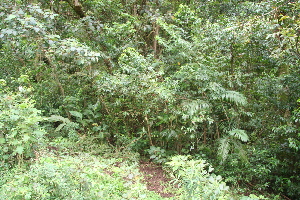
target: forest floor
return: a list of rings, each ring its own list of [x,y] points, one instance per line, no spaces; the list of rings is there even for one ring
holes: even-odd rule
[[[140,171],[144,176],[144,182],[147,186],[147,190],[153,191],[157,193],[162,197],[172,197],[177,196],[173,193],[168,191],[169,186],[170,188],[170,183],[171,179],[167,176],[165,172],[161,166],[151,162],[144,161],[140,161],[139,169]]]

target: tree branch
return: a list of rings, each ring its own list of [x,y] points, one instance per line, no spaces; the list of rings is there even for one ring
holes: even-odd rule
[[[70,5],[74,11],[80,18],[84,18],[86,16],[84,10],[83,12],[83,8],[79,1],[80,0],[73,0],[75,1],[69,0],[64,0]]]

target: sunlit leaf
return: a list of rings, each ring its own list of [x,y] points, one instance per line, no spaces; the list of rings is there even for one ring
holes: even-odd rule
[[[82,119],[83,116],[82,113],[75,111],[69,111],[71,115],[76,117],[80,119]]]
[[[18,146],[15,150],[15,152],[19,154],[23,154],[24,150],[24,147],[22,146]]]
[[[7,20],[8,21],[13,19],[17,17],[16,15],[11,14],[4,20]]]

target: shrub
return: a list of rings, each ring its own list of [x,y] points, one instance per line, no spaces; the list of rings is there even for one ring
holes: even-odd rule
[[[213,168],[206,163],[206,161],[201,159],[197,160],[189,160],[189,157],[187,156],[178,155],[173,157],[171,161],[166,163],[168,165],[172,167],[172,170],[175,176],[175,182],[179,183],[182,186],[184,194],[183,195],[185,199],[195,199],[199,200],[203,199],[204,200],[209,199],[213,200],[214,199],[229,199],[228,189],[230,188],[222,181],[222,177],[212,174]]]
[[[41,115],[41,111],[36,109],[34,106],[34,101],[29,98],[25,97],[27,92],[31,90],[28,88],[19,86],[19,92],[15,93],[5,90],[6,82],[1,79],[0,94],[0,153],[0,161],[7,164],[8,163],[13,164],[17,161],[21,162],[22,161],[29,158],[34,157],[34,150],[42,144],[45,132],[39,124],[39,123],[45,119]]]
[[[104,159],[85,153],[77,153],[77,155],[67,155],[66,152],[56,155],[45,152],[40,152],[40,157],[35,163],[30,166],[29,170],[20,169],[20,168],[11,171],[11,175],[7,174],[3,179],[7,181],[0,188],[0,199],[16,200],[23,199],[72,199],[80,200],[87,199],[95,200],[102,199],[112,200],[125,199],[161,199],[159,195],[145,189],[147,187],[139,182],[140,175],[133,170],[134,166],[127,166],[126,162],[119,167],[114,166],[121,160],[115,158],[109,159]]]

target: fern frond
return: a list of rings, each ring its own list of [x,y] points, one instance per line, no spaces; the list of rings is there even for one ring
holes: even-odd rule
[[[194,100],[190,101],[187,101],[183,102],[183,107],[186,112],[187,110],[187,114],[190,116],[192,116],[196,114],[200,114],[198,113],[202,111],[207,111],[210,107],[210,106],[206,101],[200,100]]]
[[[63,116],[55,115],[50,115],[52,116],[48,117],[48,120],[54,122],[60,121],[61,122],[66,123],[70,123],[71,121],[67,118],[61,117]]]
[[[228,156],[228,155],[230,148],[230,142],[228,137],[223,137],[225,138],[222,138],[219,140],[218,155],[221,160],[221,162],[219,163],[223,164],[226,159]]]
[[[234,141],[233,142],[234,147],[238,154],[241,160],[245,162],[248,162],[248,159],[247,154],[243,147],[243,144],[240,142],[236,140]]]
[[[237,105],[241,105],[243,106],[247,104],[247,100],[245,96],[242,94],[238,92],[234,91],[226,91],[225,93],[221,95],[222,99],[229,101],[236,104]]]
[[[238,129],[234,129],[228,132],[229,134],[229,135],[233,136],[238,139],[239,139],[244,142],[248,142],[249,138],[245,130]]]
[[[76,117],[80,119],[81,121],[83,117],[82,113],[75,111],[69,111],[69,112],[71,115]]]
[[[57,132],[61,130],[66,124],[67,123],[61,123],[55,130],[55,132]]]

